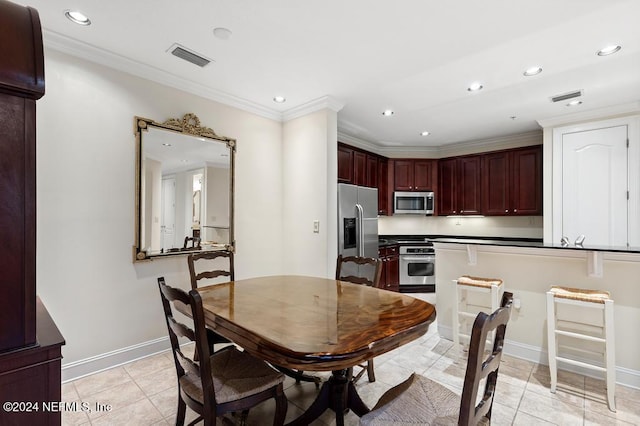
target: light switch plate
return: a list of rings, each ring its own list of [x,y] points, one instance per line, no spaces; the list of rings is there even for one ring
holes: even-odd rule
[[[319,233],[319,220],[314,220],[313,223],[313,232],[315,233]]]

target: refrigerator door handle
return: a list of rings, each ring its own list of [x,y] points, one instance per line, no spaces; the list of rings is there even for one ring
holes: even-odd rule
[[[360,204],[356,204],[356,223],[357,235],[356,239],[357,243],[357,256],[364,257],[364,225],[363,221],[364,213],[362,206]]]

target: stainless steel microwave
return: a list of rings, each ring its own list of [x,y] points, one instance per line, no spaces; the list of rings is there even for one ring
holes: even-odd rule
[[[434,192],[429,191],[423,192],[396,192],[394,194],[394,214],[409,214],[432,215],[434,214]]]

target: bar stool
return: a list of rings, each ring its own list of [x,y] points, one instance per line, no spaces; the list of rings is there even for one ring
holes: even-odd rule
[[[548,336],[549,366],[551,378],[551,392],[555,394],[557,383],[557,365],[558,361],[577,366],[598,371],[605,373],[609,409],[615,413],[615,343],[613,302],[608,291],[589,290],[556,286],[552,286],[547,293],[547,314]],[[603,344],[603,352],[596,352],[592,350],[571,347],[563,344],[563,348],[571,349],[575,352],[602,354],[605,367],[566,357],[564,353],[559,356],[558,336],[564,336]],[[597,324],[591,324],[584,321],[558,318],[557,311],[558,304],[570,305],[602,311],[601,321]],[[593,318],[591,315],[584,318]]]
[[[500,307],[500,303],[504,290],[503,281],[500,279],[476,277],[465,275],[453,281],[456,287],[456,302],[453,307],[453,341],[457,346],[460,342],[460,337],[470,340],[470,326],[479,312],[484,311],[489,313],[495,311]],[[484,297],[489,296],[486,301],[469,300],[469,292],[476,293],[482,293]],[[489,337],[493,340],[493,334]]]

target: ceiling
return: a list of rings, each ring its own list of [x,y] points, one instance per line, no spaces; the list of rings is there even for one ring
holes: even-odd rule
[[[537,121],[574,113],[640,101],[640,0],[538,0],[534,1],[494,0],[456,0],[452,1],[306,0],[183,0],[179,2],[163,0],[32,0],[19,2],[38,8],[44,31],[45,46],[74,54],[273,118],[286,119],[291,113],[328,96],[333,105],[345,105],[338,113],[338,132],[386,149],[405,147],[439,147],[447,144],[501,137],[540,129]],[[201,69],[166,52],[175,42],[214,61]],[[578,89],[583,90],[582,105],[567,107],[566,102],[552,103],[549,97]],[[65,18],[64,10],[77,8],[92,20],[91,26],[80,26]],[[609,44],[620,44],[622,49],[611,56],[597,56],[596,51]],[[227,41],[214,37],[213,28],[224,27],[233,33]],[[539,75],[523,77],[524,70],[535,65],[544,67]],[[466,89],[474,81],[482,82],[483,89],[473,93]],[[286,96],[286,102],[279,104],[272,101],[275,95]],[[395,112],[388,118],[381,114],[387,108]],[[426,130],[430,136],[419,135]]]

